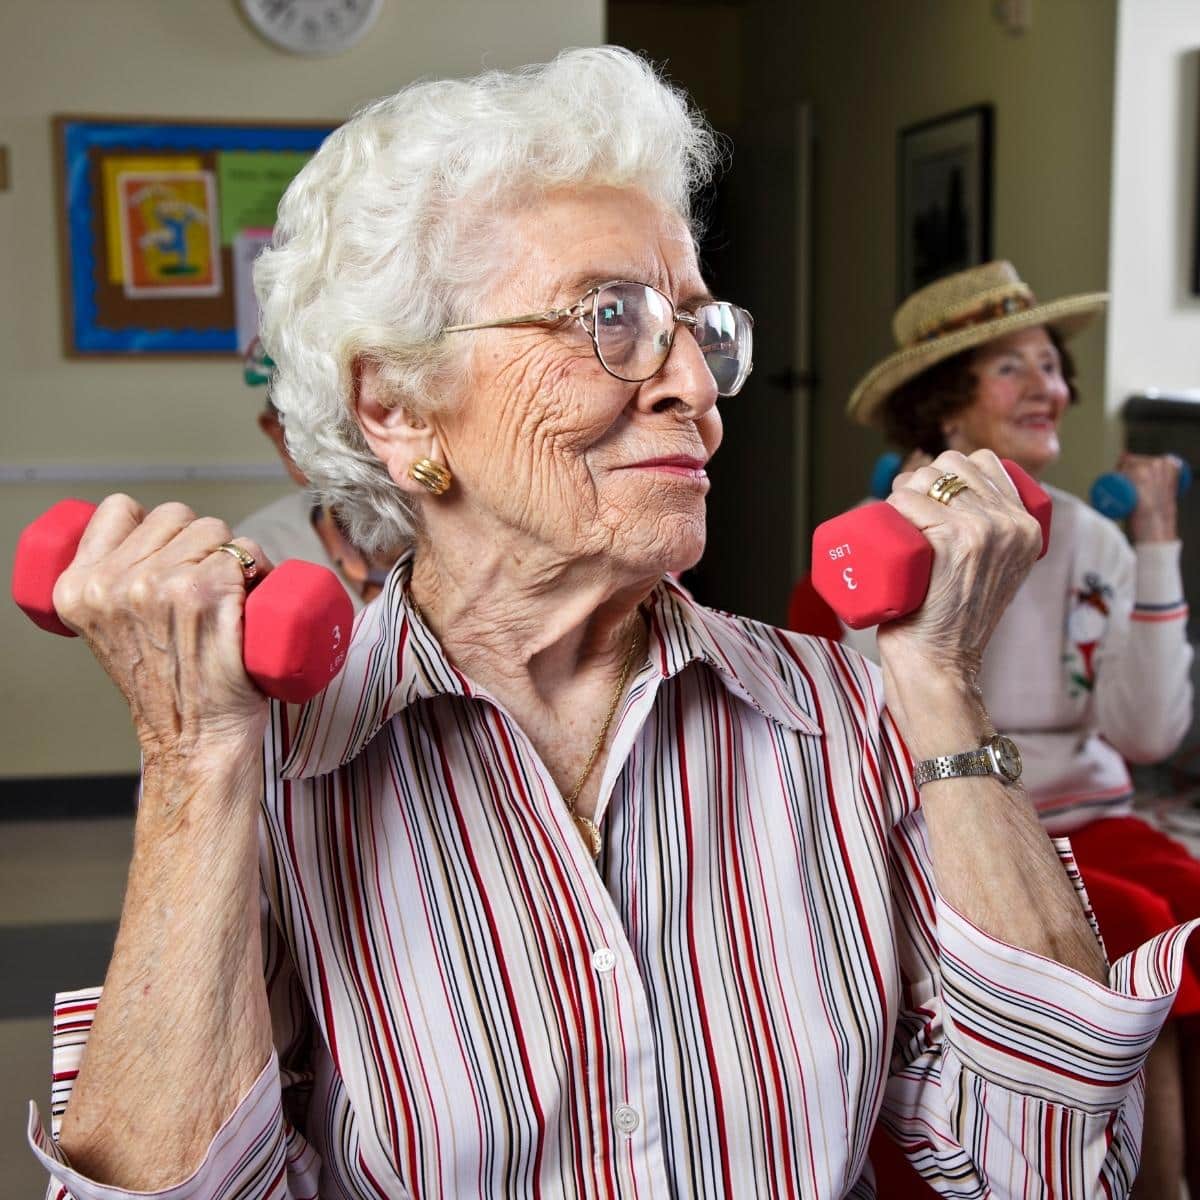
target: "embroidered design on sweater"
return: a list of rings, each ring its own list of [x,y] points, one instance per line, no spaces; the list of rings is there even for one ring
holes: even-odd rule
[[[1072,589],[1067,620],[1067,635],[1068,649],[1064,655],[1069,695],[1074,698],[1093,690],[1095,681],[1094,655],[1107,630],[1113,588],[1093,572],[1084,574],[1083,587]]]

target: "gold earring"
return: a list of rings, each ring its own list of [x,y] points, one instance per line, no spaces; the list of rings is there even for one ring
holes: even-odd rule
[[[448,468],[427,457],[422,457],[412,464],[408,473],[411,478],[422,485],[431,493],[436,496],[444,494],[450,487],[452,480],[452,475]]]

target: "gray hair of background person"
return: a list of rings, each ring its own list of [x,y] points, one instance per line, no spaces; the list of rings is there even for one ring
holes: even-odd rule
[[[354,543],[371,552],[387,552],[412,540],[415,511],[368,448],[351,413],[355,360],[374,360],[397,400],[419,416],[453,403],[468,342],[438,337],[445,325],[479,319],[478,304],[491,270],[501,264],[509,248],[490,235],[495,221],[527,197],[552,189],[586,184],[637,187],[694,223],[692,203],[696,190],[711,179],[723,155],[721,141],[682,93],[664,83],[649,63],[624,49],[608,47],[566,51],[549,63],[511,72],[492,71],[467,81],[419,82],[365,108],[331,135],[296,178],[281,201],[273,245],[260,256],[255,269],[263,343],[276,365],[271,398],[283,415],[289,450],[324,503],[336,509]],[[552,298],[532,297],[534,308]]]

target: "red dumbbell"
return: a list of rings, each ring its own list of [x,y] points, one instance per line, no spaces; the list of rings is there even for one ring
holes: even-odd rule
[[[885,502],[877,502],[853,509],[821,524],[813,534],[812,579],[815,589],[849,628],[860,629],[903,617],[919,608],[926,597],[934,553],[928,541],[906,518]],[[1015,462],[1001,460],[1027,510],[1038,520],[1042,530],[1042,557],[1049,547],[1052,498]]]
[[[265,694],[289,703],[302,703],[323,689],[342,667],[353,622],[353,607],[344,589],[329,569],[299,560],[289,560],[274,568],[247,596],[244,613],[243,658],[247,674]],[[64,636],[76,636],[59,618],[53,606],[53,589],[59,577],[70,565],[96,505],[68,498],[55,505],[25,529],[17,542],[11,592],[16,603],[39,628]]]

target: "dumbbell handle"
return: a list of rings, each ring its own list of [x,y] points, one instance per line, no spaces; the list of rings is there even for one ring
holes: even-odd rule
[[[812,583],[818,593],[848,627],[860,629],[902,617],[918,609],[926,597],[934,553],[928,540],[905,518],[887,503],[873,503],[851,510],[821,524],[813,534]],[[1050,497],[1016,462],[1001,460],[1027,510],[1037,518],[1042,530],[1042,556],[1048,550],[1052,504]]]
[[[323,689],[342,667],[353,623],[353,607],[342,585],[329,569],[297,559],[277,565],[247,596],[244,611],[243,660],[248,675],[265,694],[290,703],[302,703]],[[15,602],[39,628],[64,636],[75,636],[54,611],[53,592],[59,576],[70,566],[96,506],[80,500],[63,500],[28,526],[19,538],[14,559],[12,594]]]
[[[1096,510],[1115,521],[1123,520],[1132,515],[1138,504],[1136,487],[1127,476],[1119,472],[1108,472],[1098,477],[1092,485],[1089,494],[1089,501]],[[1177,494],[1180,498],[1185,495],[1191,487],[1193,475],[1190,464],[1178,459],[1180,465]]]

